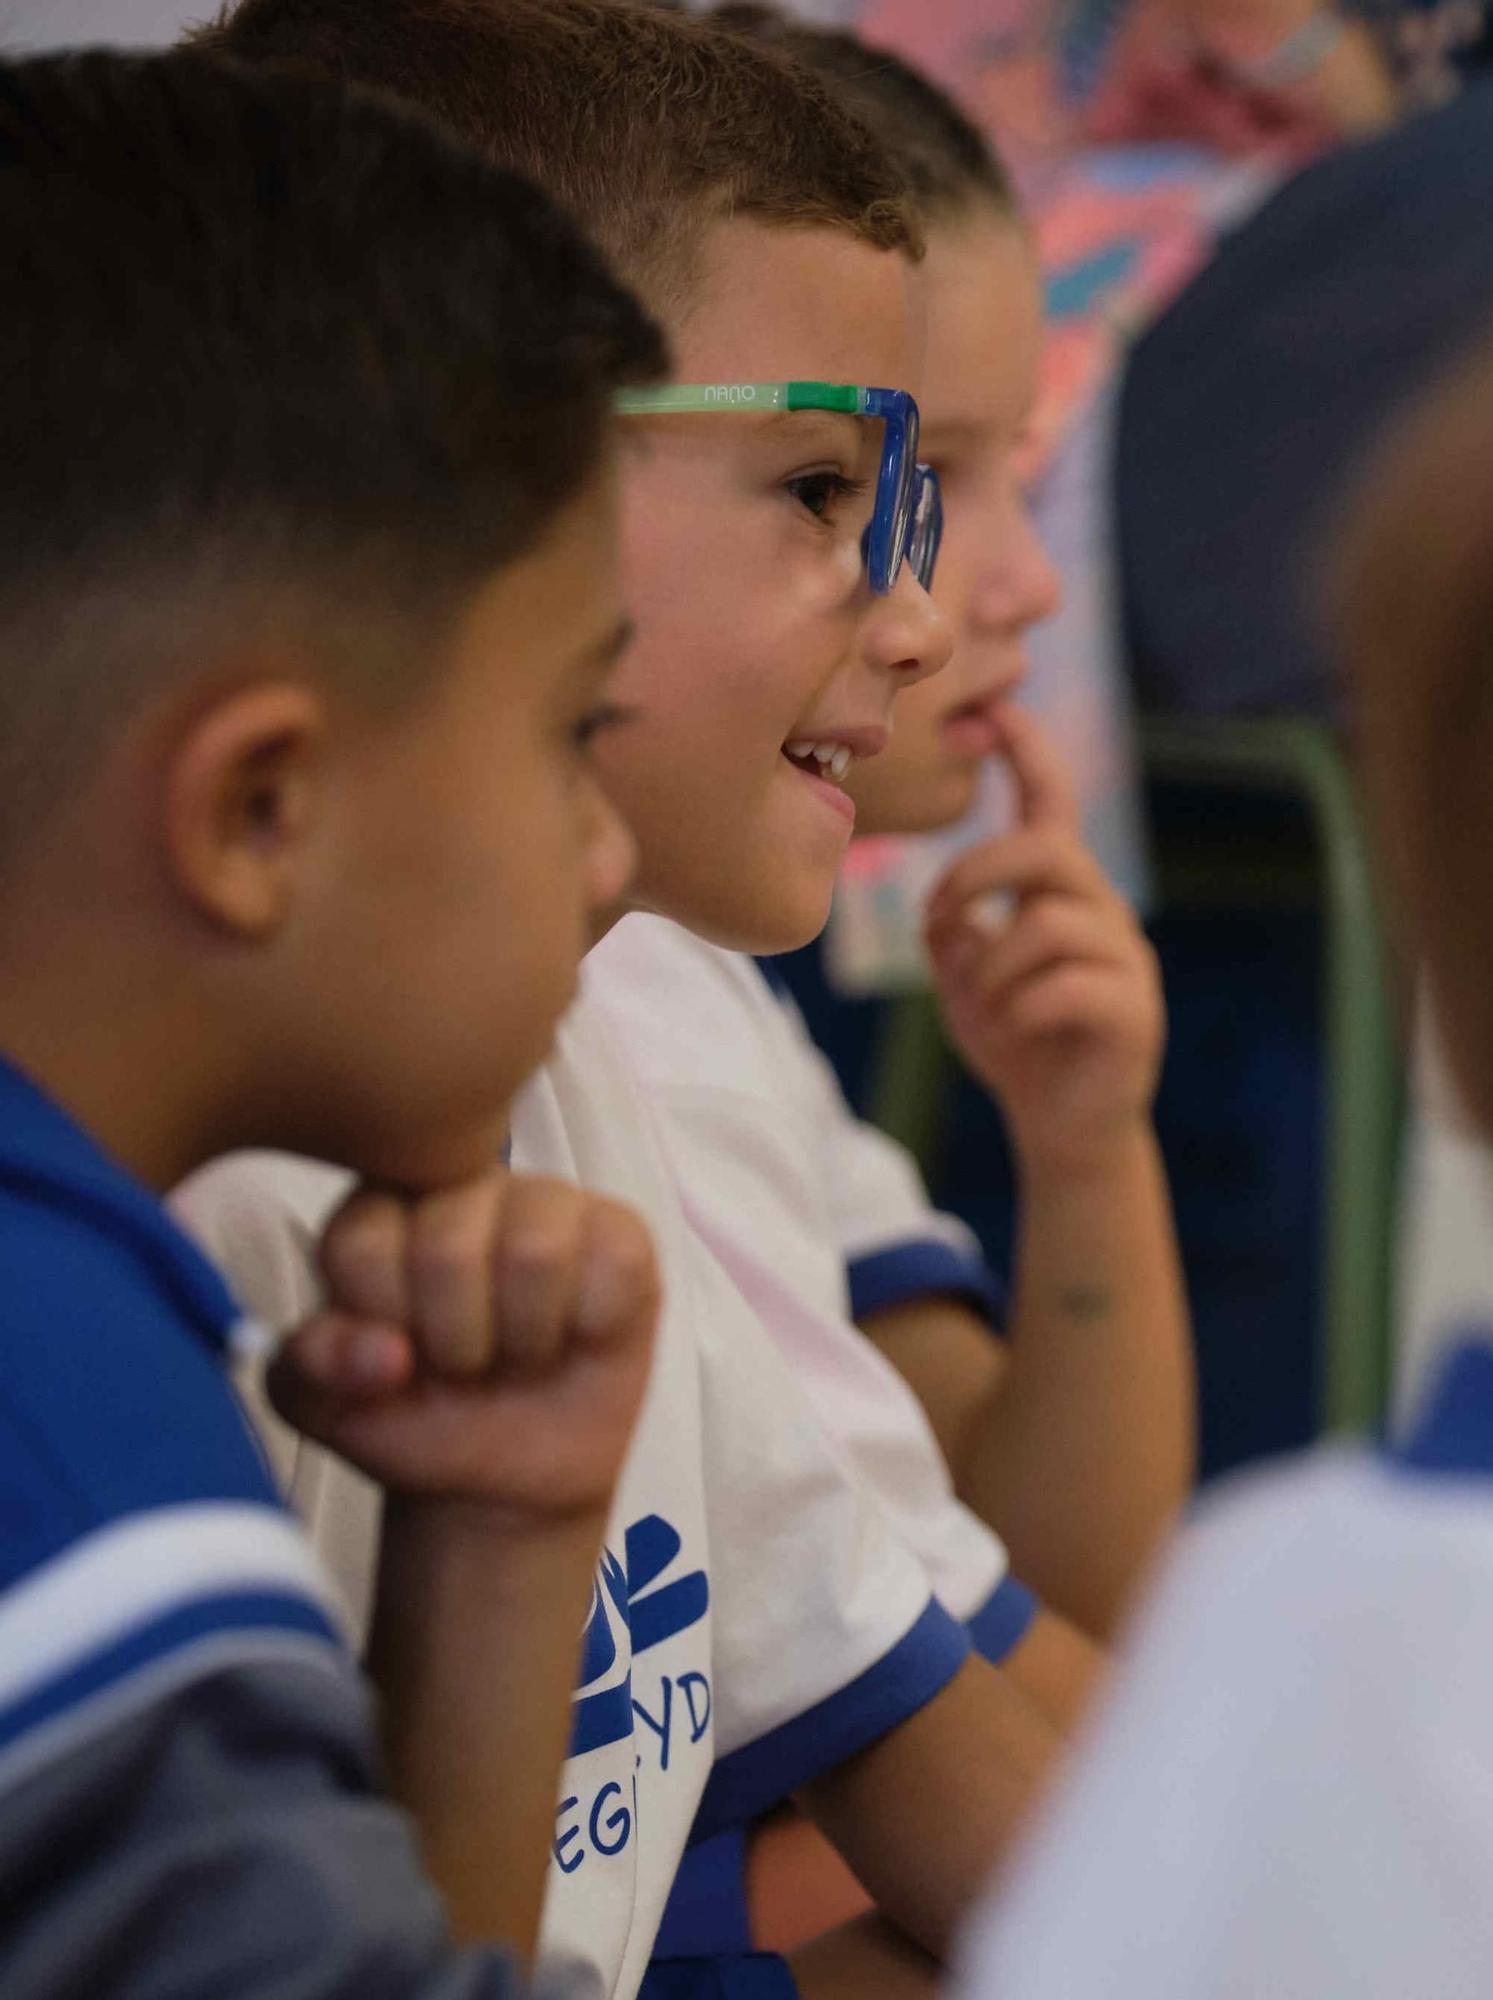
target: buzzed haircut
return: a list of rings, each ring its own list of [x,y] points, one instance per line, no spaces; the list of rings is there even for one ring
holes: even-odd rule
[[[953,99],[927,76],[890,52],[869,46],[848,30],[818,26],[753,0],[725,0],[707,18],[759,43],[785,51],[824,79],[882,137],[903,171],[921,220],[929,227],[959,222],[982,208],[1013,218],[1019,211],[1012,184],[993,146]]]
[[[1402,423],[1368,468],[1338,586],[1362,765],[1385,863],[1405,933],[1425,962],[1438,1022],[1457,1083],[1485,1135],[1493,1135],[1493,340],[1489,340]]]
[[[0,857],[156,679],[267,632],[325,641],[321,663],[379,697],[399,697],[433,647],[413,635],[453,618],[496,567],[523,554],[600,468],[616,386],[655,379],[667,366],[662,334],[548,197],[457,144],[424,119],[376,96],[184,52],[131,56],[94,52],[0,64],[0,657]]]
[[[875,134],[822,83],[783,52],[760,47],[685,14],[605,0],[240,0],[197,37],[198,45],[261,62],[292,65],[398,91],[498,161],[535,178],[565,204],[651,302],[671,313],[688,297],[701,239],[714,221],[729,218],[843,230],[878,248],[916,253],[921,248],[902,175]]]

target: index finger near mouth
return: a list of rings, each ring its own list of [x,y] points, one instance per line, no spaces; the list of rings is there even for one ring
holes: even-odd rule
[[[926,919],[929,932],[938,933],[962,921],[971,902],[995,892],[1007,891],[1022,894],[1041,887],[1081,895],[1092,893],[1102,876],[1097,864],[1065,826],[1019,826],[1014,832],[971,849],[957,859],[937,885],[927,907]]]
[[[1016,706],[1006,706],[1000,717],[1006,761],[1017,787],[1019,824],[1029,827],[1057,824],[1077,826],[1079,821],[1078,804],[1068,768],[1039,720]]]

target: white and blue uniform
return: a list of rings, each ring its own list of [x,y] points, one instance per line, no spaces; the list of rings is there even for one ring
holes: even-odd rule
[[[926,1573],[823,1428],[747,1301],[688,1225],[652,1110],[594,1008],[584,999],[563,1026],[553,1058],[515,1105],[511,1152],[515,1169],[556,1174],[633,1203],[650,1223],[661,1262],[665,1299],[653,1375],[619,1487],[584,1642],[570,1759],[562,1777],[541,1947],[544,1965],[572,1972],[578,1994],[632,1996],[644,1978],[665,1901],[687,1844],[752,1817],[889,1731],[939,1693],[970,1653],[968,1634],[933,1598]],[[345,1187],[342,1177],[262,1157],[223,1165],[184,1192],[181,1211],[218,1252],[262,1317],[294,1319],[315,1292],[304,1246]],[[322,1461],[316,1527],[332,1549],[371,1540],[370,1491]],[[772,1991],[781,1970],[741,1968]],[[302,1446],[292,1476],[303,1484],[312,1454]],[[355,1600],[366,1561],[342,1577]]]
[[[280,1498],[224,1374],[239,1314],[223,1282],[152,1197],[14,1068],[0,1061],[0,1656],[0,1992],[9,2000],[228,1993],[246,2000],[468,2000],[514,1994],[517,1983],[500,1954],[454,1951],[403,1815],[377,1795],[367,1700],[320,1565]]]
[[[1485,2000],[1493,1953],[1493,1710],[1487,1693],[1493,1650],[1493,1350],[1480,1338],[1457,1347],[1407,1445],[1389,1456],[1337,1448],[1314,1453],[1291,1470],[1249,1474],[1207,1507],[1186,1537],[1138,1629],[1096,1730],[1031,1848],[968,1938],[960,2000],[1406,2000]]]
[[[959,1298],[987,1321],[993,1334],[1002,1334],[1009,1305],[1007,1287],[989,1264],[974,1232],[960,1219],[934,1207],[915,1161],[905,1147],[851,1109],[832,1065],[817,1046],[791,994],[769,968],[761,968],[764,982],[784,1017],[786,1032],[779,1044],[788,1089],[813,1106],[813,1118],[823,1156],[823,1186],[830,1228],[844,1264],[850,1317],[859,1322],[875,1312],[934,1295]]]
[[[690,1221],[755,1308],[827,1427],[874,1490],[903,1538],[922,1561],[938,1599],[968,1626],[979,1650],[998,1661],[1023,1637],[1035,1608],[1031,1595],[1010,1575],[1005,1549],[996,1534],[956,1497],[943,1456],[914,1392],[852,1322],[856,1315],[934,1293],[957,1293],[993,1313],[1003,1296],[965,1225],[934,1210],[906,1151],[856,1117],[794,1008],[780,1000],[752,959],[714,947],[662,918],[634,915],[623,920],[590,956],[592,991],[660,1116]]]
[[[1011,1575],[1003,1543],[957,1496],[943,1456],[914,1392],[852,1321],[864,1313],[934,1294],[957,1294],[994,1319],[1005,1298],[968,1228],[934,1209],[906,1151],[850,1112],[837,1079],[794,1008],[750,958],[712,946],[663,918],[635,915],[625,918],[590,955],[591,989],[658,1111],[690,1222],[754,1308],[820,1416],[923,1565],[938,1600],[965,1624],[976,1650],[998,1663],[1024,1638],[1037,1608],[1033,1596]],[[743,1839],[734,1831],[690,1850],[665,1916],[657,1948],[670,1956],[748,1943]]]

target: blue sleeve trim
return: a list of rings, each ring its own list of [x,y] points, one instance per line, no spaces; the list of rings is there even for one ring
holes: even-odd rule
[[[233,1634],[297,1635],[323,1641],[343,1657],[346,1649],[327,1616],[310,1601],[271,1591],[223,1594],[181,1606],[138,1627],[116,1642],[104,1647],[28,1692],[0,1713],[0,1751],[7,1750],[31,1732],[79,1709],[93,1698],[201,1642]]]
[[[692,1844],[730,1826],[744,1824],[791,1795],[800,1786],[851,1757],[926,1705],[953,1679],[971,1653],[968,1632],[931,1598],[923,1613],[892,1649],[853,1681],[784,1724],[719,1760],[708,1780],[691,1835]]]
[[[847,1266],[853,1318],[858,1321],[876,1311],[934,1294],[954,1295],[975,1307],[1001,1333],[1007,1309],[1007,1290],[982,1257],[972,1256],[937,1238],[904,1241],[850,1261]]]
[[[1009,1572],[999,1583],[986,1601],[967,1622],[967,1629],[976,1652],[989,1662],[999,1664],[1008,1657],[1025,1637],[1037,1613],[1039,1600]]]
[[[1401,1470],[1428,1474],[1493,1475],[1493,1349],[1488,1328],[1459,1329],[1459,1338],[1452,1344],[1405,1442],[1389,1457]]]
[[[712,1957],[656,1958],[646,1971],[637,2000],[799,2000],[799,1989],[784,1959],[760,1952]]]

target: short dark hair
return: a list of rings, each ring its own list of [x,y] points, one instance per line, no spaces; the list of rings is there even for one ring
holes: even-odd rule
[[[920,247],[902,176],[876,135],[815,78],[781,51],[762,48],[687,15],[608,0],[239,0],[196,37],[197,45],[258,61],[286,64],[398,91],[498,161],[534,177],[564,203],[648,298],[672,306],[688,291],[700,237],[714,220],[737,215],[773,224],[826,226],[846,231],[877,247],[916,253]]]
[[[488,573],[528,549],[600,465],[616,385],[656,378],[667,365],[662,335],[571,224],[541,192],[489,165],[407,110],[369,95],[184,52],[132,56],[94,52],[0,64],[0,241],[5,245],[0,360],[0,845],[43,783],[55,792],[148,674],[213,630],[255,631],[278,607],[303,631],[344,632],[348,670],[395,693],[413,670],[411,622],[450,621]]]
[[[823,78],[884,140],[902,169],[922,221],[930,225],[960,220],[982,206],[1013,216],[1019,212],[1011,181],[993,146],[954,100],[927,76],[888,51],[869,46],[849,31],[815,26],[756,0],[726,0],[707,17],[732,31],[784,51]]]

